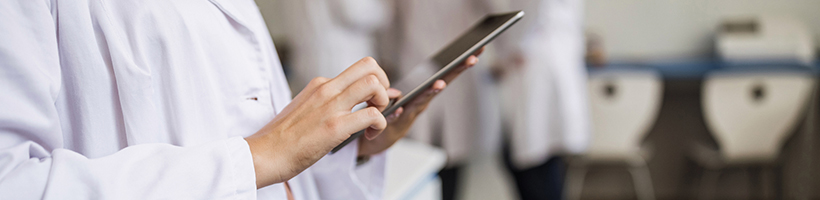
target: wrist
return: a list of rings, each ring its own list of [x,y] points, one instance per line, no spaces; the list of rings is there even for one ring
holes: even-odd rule
[[[256,182],[257,188],[260,188],[283,181],[282,176],[278,174],[279,170],[284,166],[276,166],[277,163],[284,163],[282,162],[273,161],[274,156],[267,154],[270,154],[271,143],[267,141],[264,137],[256,137],[252,136],[245,139],[248,143],[252,156],[254,169],[256,177]]]

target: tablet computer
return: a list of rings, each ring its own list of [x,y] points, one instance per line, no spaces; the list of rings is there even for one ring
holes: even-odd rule
[[[391,104],[381,113],[386,117],[422,93],[428,88],[432,86],[435,81],[440,79],[458,66],[477,51],[521,19],[524,15],[524,11],[518,11],[509,13],[491,14],[486,16],[480,20],[468,30],[429,59],[417,66],[408,74],[403,77],[395,87],[404,93],[402,97],[396,100],[391,100]],[[350,142],[364,134],[364,130],[356,133],[336,147],[330,152],[335,153]],[[435,72],[431,75],[424,71],[430,71]]]

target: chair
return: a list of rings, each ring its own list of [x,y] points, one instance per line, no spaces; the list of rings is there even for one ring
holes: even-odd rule
[[[705,168],[701,178],[700,199],[711,199],[715,196],[714,192],[718,185],[721,169],[732,168],[747,168],[756,166],[761,169],[757,175],[762,179],[767,179],[778,171],[777,161],[783,144],[793,132],[796,125],[803,115],[814,83],[811,74],[792,72],[753,72],[737,73],[722,72],[710,74],[706,77],[702,87],[702,103],[705,122],[709,131],[718,144],[718,148],[711,148],[701,144],[694,144],[690,152],[691,158],[698,164]],[[756,191],[762,192],[760,197],[771,198],[768,189],[762,188]],[[780,196],[780,190],[775,188],[776,196]],[[773,183],[778,186],[775,181],[760,181]]]
[[[586,153],[570,161],[568,166],[566,189],[567,199],[580,199],[588,165],[599,164],[626,164],[632,177],[638,199],[650,200],[655,198],[650,173],[648,169],[646,160],[650,157],[648,148],[641,148],[642,141],[653,125],[658,114],[661,103],[663,84],[660,74],[650,71],[610,71],[591,74],[588,83],[588,89],[591,108],[593,131],[590,145]]]

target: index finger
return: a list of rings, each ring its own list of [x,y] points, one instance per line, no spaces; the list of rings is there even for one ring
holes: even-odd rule
[[[369,75],[375,75],[385,90],[389,88],[390,84],[385,72],[372,57],[365,57],[352,65],[336,77],[332,79],[328,82],[330,86],[334,87],[340,91],[348,87],[358,80],[359,80]]]

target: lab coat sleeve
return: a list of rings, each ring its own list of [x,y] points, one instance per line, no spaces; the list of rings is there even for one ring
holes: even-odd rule
[[[228,199],[254,199],[256,194],[255,177],[252,159],[248,145],[243,138],[237,137],[193,147],[179,147],[166,144],[147,144],[130,146],[108,156],[90,159],[79,153],[63,148],[64,140],[55,102],[61,89],[60,62],[54,19],[49,2],[41,0],[13,0],[0,2],[0,67],[0,140],[0,199]]]
[[[311,167],[313,171],[319,193],[321,199],[363,199],[373,200],[382,199],[386,161],[386,154],[382,153],[372,156],[367,163],[357,166],[356,162],[356,158],[358,154],[358,143],[360,138],[352,142],[334,154],[329,154],[320,160]]]
[[[330,9],[333,15],[344,24],[356,30],[361,30],[367,32],[373,31],[385,26],[385,24],[391,21],[392,17],[389,1],[381,0],[330,0]]]

